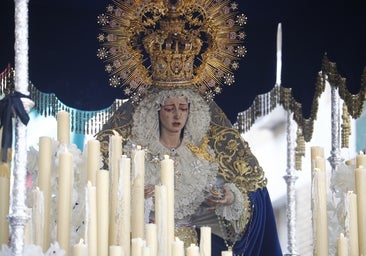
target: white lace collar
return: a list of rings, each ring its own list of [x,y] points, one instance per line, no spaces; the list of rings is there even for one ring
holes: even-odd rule
[[[175,214],[177,219],[182,219],[194,213],[204,200],[210,185],[215,183],[218,168],[217,164],[202,159],[193,154],[186,144],[191,143],[198,146],[209,129],[210,120],[209,105],[196,93],[186,89],[175,89],[162,91],[147,96],[137,107],[133,116],[132,139],[127,147],[131,147],[131,144],[140,145],[147,149],[147,157],[145,173],[145,183],[160,184],[160,161],[164,155],[169,155],[174,159],[176,176],[175,181]],[[190,104],[190,111],[181,145],[173,152],[169,149],[165,148],[159,141],[159,123],[158,111],[160,107],[168,97],[180,97],[185,96],[188,100]]]

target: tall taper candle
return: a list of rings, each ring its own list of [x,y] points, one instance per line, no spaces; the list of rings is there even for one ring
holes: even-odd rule
[[[71,211],[72,206],[71,204],[73,183],[73,157],[71,153],[67,152],[60,152],[59,157],[59,182],[58,199],[57,230],[57,240],[59,243],[60,247],[66,251],[66,255],[69,255],[70,245]]]
[[[168,255],[168,247],[169,249],[167,242],[168,241],[167,234],[167,226],[166,221],[168,212],[167,201],[167,189],[165,185],[155,185],[155,222],[157,226],[157,233],[159,238],[158,241],[158,250],[157,255],[160,256],[160,255],[164,256]]]
[[[32,231],[33,240],[34,244],[41,246],[43,249],[43,243],[44,243],[43,239],[44,223],[44,196],[42,191],[40,191],[38,187],[37,188],[33,190],[33,194],[32,215]]]
[[[97,185],[96,184],[96,173],[100,168],[100,143],[97,139],[92,139],[87,142],[87,159],[88,181],[90,181],[93,186]]]
[[[132,238],[144,238],[144,186],[145,164],[145,153],[143,149],[139,146],[137,146],[137,149],[132,151],[132,176],[133,174],[132,181],[132,219]]]
[[[351,256],[358,256],[359,254],[358,232],[357,208],[357,195],[352,192],[353,191],[348,191],[345,202],[346,213],[346,228],[347,234],[349,241],[349,252]]]
[[[131,159],[126,156],[127,155],[122,155],[119,166],[120,170],[118,197],[118,205],[120,214],[118,234],[117,238],[117,242],[123,247],[124,255],[130,255],[130,245],[131,237],[130,233],[131,229],[131,187],[130,183]]]
[[[88,181],[86,189],[87,193],[87,203],[88,207],[87,211],[86,211],[88,215],[87,218],[87,238],[88,252],[88,256],[97,256],[98,249],[97,248],[98,243],[97,242],[97,236],[98,232],[97,227],[97,195],[96,186],[92,185],[90,181]]]
[[[43,136],[39,138],[39,158],[38,167],[39,165],[38,185],[39,189],[43,192],[44,200],[44,214],[43,225],[44,229],[42,233],[43,235],[43,252],[47,251],[51,243],[50,237],[51,233],[50,226],[51,222],[50,218],[51,202],[51,183],[52,161],[52,141],[50,137]]]
[[[66,143],[67,144],[71,143],[70,142],[70,116],[68,112],[64,111],[59,111],[57,114],[57,139],[60,144]]]
[[[97,239],[97,243],[98,243],[97,247],[98,252],[97,255],[108,255],[109,243],[108,233],[109,225],[109,171],[105,170],[98,170],[97,173],[96,190],[97,188],[97,228],[98,232]]]
[[[359,255],[366,255],[366,167],[355,168],[355,185],[357,197],[358,221],[358,225],[359,231],[358,229],[359,245]]]
[[[6,162],[1,162],[0,160],[0,228],[0,246],[3,244],[8,244],[9,238],[9,223],[7,219],[8,213],[9,215],[10,192],[10,168],[11,154],[11,150],[8,150],[8,161]],[[0,151],[0,156],[1,154],[1,149]],[[0,135],[1,137],[1,132]]]
[[[109,244],[112,245],[118,244],[117,238],[117,234],[119,223],[116,223],[117,218],[116,213],[117,215],[118,201],[118,194],[119,168],[119,162],[122,155],[122,137],[117,134],[110,136],[109,145],[109,160],[110,182],[110,191],[109,193],[110,197],[109,228]]]
[[[314,227],[314,232],[315,246],[314,244],[315,255],[320,256],[328,256],[328,236],[327,213],[327,198],[326,193],[327,189],[326,180],[326,172],[314,167],[313,174],[314,172],[313,180],[313,184],[312,184],[314,192],[314,205],[313,209]]]
[[[73,256],[89,256],[88,252],[88,248],[86,244],[84,243],[83,239],[80,239],[79,243],[74,245],[73,248]]]
[[[155,223],[149,223],[145,225],[146,231],[146,244],[150,249],[150,255],[153,256],[157,256],[157,227]]]
[[[348,256],[348,240],[344,235],[342,232],[337,240],[337,256]]]
[[[366,168],[366,155],[363,153],[361,153],[357,155],[356,158],[356,168]]]
[[[211,227],[205,226],[200,228],[200,255],[203,256],[211,256]]]
[[[175,235],[174,234],[175,228],[174,230],[175,225],[174,216],[174,160],[170,159],[168,155],[164,155],[164,159],[161,162],[161,180],[162,184],[166,186],[167,190],[168,200],[167,204],[168,210],[167,221],[166,219],[167,225],[167,232],[168,232],[167,236],[168,249],[169,255],[171,255],[171,251],[170,247],[171,247],[174,240]]]

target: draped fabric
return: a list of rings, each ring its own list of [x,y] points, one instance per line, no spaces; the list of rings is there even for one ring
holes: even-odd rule
[[[12,137],[13,131],[12,118],[14,115],[17,116],[24,125],[27,125],[30,119],[27,113],[21,100],[21,98],[30,98],[30,97],[19,92],[15,91],[15,92],[7,96],[0,101],[0,128],[3,128],[1,148],[2,150],[1,162],[7,162],[8,150],[12,145]]]
[[[216,160],[219,166],[219,174],[226,182],[235,184],[245,198],[245,210],[240,221],[243,233],[241,238],[234,244],[234,251],[235,255],[246,255],[254,256],[266,255],[271,256],[282,255],[278,237],[274,214],[270,198],[266,186],[267,181],[263,171],[256,158],[252,153],[248,144],[241,137],[238,131],[232,127],[226,116],[213,101],[210,106],[211,123],[206,135],[210,147],[214,152]],[[96,136],[101,142],[101,150],[104,157],[104,168],[108,168],[108,148],[109,136],[116,132],[120,134],[123,138],[124,143],[131,139],[131,131],[133,121],[131,118],[137,107],[129,103],[122,105],[105,125],[103,130]],[[228,250],[224,239],[212,233],[212,256],[221,256],[221,251]],[[198,147],[200,153],[206,147]],[[145,122],[150,119],[146,117]]]
[[[275,219],[269,195],[267,189],[265,188],[250,193],[249,197],[252,204],[253,211],[252,218],[242,238],[235,243],[234,250],[234,256],[278,256],[283,255],[280,245],[278,237]],[[227,250],[224,240],[220,237],[212,234],[212,256],[221,256],[221,251]],[[197,229],[199,236],[201,230]]]

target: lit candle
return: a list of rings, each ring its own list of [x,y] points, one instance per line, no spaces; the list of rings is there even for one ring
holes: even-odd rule
[[[97,237],[97,251],[98,251],[97,255],[108,255],[109,243],[108,243],[109,209],[109,171],[105,170],[98,170],[97,173],[96,190],[97,188],[97,228],[98,232]]]
[[[131,159],[126,156],[127,155],[122,155],[119,166],[120,167],[119,180],[118,200],[119,204],[118,205],[120,214],[118,235],[117,239],[118,243],[123,247],[124,253],[126,255],[130,255],[130,245],[131,237],[130,233],[131,229],[131,196],[130,173]]]
[[[355,256],[359,255],[358,231],[357,209],[357,195],[352,192],[353,191],[348,191],[345,202],[346,212],[346,228],[347,234],[349,241],[349,249],[350,255]]]
[[[109,256],[124,256],[123,250],[122,246],[114,245],[110,245],[109,248]],[[126,254],[126,256],[130,255],[128,254]]]
[[[60,144],[66,143],[67,144],[71,143],[70,142],[70,116],[68,112],[64,111],[59,111],[57,114],[57,139]]]
[[[37,188],[32,191],[33,195],[32,220],[32,224],[33,240],[34,244],[41,246],[43,249],[43,237],[44,225],[43,227],[44,221],[44,199],[43,192],[39,190],[38,186]]]
[[[157,228],[155,223],[149,223],[145,225],[146,231],[146,244],[150,249],[150,255],[153,256],[157,256]]]
[[[172,243],[172,251],[171,255],[174,256],[184,256],[184,242],[177,237],[176,237],[174,241]]]
[[[197,245],[193,244],[190,245],[190,246],[186,248],[186,255],[189,256],[200,256],[199,249],[199,247]]]
[[[326,173],[322,170],[314,167],[313,174],[313,189],[314,193],[313,198],[314,202],[313,207],[313,214],[315,233],[315,243],[314,247],[315,251],[315,255],[320,256],[328,256],[328,235],[327,214],[327,210],[326,206],[327,202],[326,189],[327,188],[326,181]]]
[[[167,235],[168,239],[167,242],[169,247],[171,246],[175,236],[174,234],[175,228],[174,230],[175,225],[174,218],[174,160],[170,159],[168,155],[164,155],[164,159],[161,162],[161,180],[162,184],[166,186],[167,190],[167,196],[168,194],[167,203],[168,210],[167,221]],[[170,251],[172,250],[168,249],[170,253]]]
[[[132,180],[132,219],[132,238],[144,237],[144,190],[145,160],[145,153],[143,149],[139,146],[137,146],[137,149],[132,151],[132,160],[133,158],[132,167],[132,171],[133,175]]]
[[[109,244],[113,245],[114,244],[118,244],[117,238],[117,234],[119,225],[116,222],[117,218],[118,196],[118,192],[119,170],[119,160],[122,155],[122,137],[117,134],[110,136],[109,143],[109,161],[110,183],[110,204],[109,221],[110,219],[109,228]]]
[[[100,143],[97,139],[92,139],[87,142],[87,161],[88,179],[94,187],[96,184],[96,173],[100,168]]]
[[[200,255],[203,256],[211,256],[211,227],[201,227],[200,230]]]
[[[0,228],[0,245],[4,244],[8,244],[9,238],[9,223],[7,219],[9,212],[10,189],[10,163],[11,157],[9,159],[9,155],[11,156],[11,150],[9,150],[8,153],[8,162],[1,162],[0,160]],[[2,151],[3,150],[0,150],[0,156]],[[1,131],[0,133],[0,139],[1,137]],[[2,130],[1,128],[0,131]]]
[[[355,185],[357,197],[357,208],[358,214],[357,212],[358,220],[358,232],[359,250],[359,255],[366,255],[366,200],[366,166],[364,167],[360,167],[355,169]]]
[[[72,167],[73,158],[72,154],[68,152],[60,152],[59,157],[59,181],[58,200],[57,231],[57,240],[61,248],[68,254],[70,246],[70,239],[71,207],[72,192],[73,184],[72,186],[73,176],[73,165]]]
[[[168,241],[167,234],[167,228],[166,221],[168,212],[167,201],[167,189],[165,185],[156,185],[155,188],[155,222],[157,226],[157,233],[159,238],[158,241],[158,251],[157,255],[168,255],[168,247],[169,249],[167,242]]]
[[[343,235],[345,234],[341,233],[337,241],[337,256],[348,256],[348,239]]]
[[[92,185],[93,184],[89,181],[88,181],[86,189],[87,193],[87,203],[88,207],[87,212],[88,216],[87,217],[87,236],[88,252],[88,256],[97,256],[97,232],[98,234],[97,227],[97,195],[96,186]]]
[[[83,240],[84,239],[80,239],[79,243],[73,246],[73,256],[88,256],[88,248],[85,244]]]
[[[39,189],[43,192],[44,200],[44,213],[43,226],[44,228],[42,232],[43,236],[43,251],[47,251],[51,242],[50,237],[50,226],[51,220],[50,222],[51,199],[51,179],[52,157],[52,141],[50,137],[43,136],[39,138],[39,158],[38,167],[39,165],[38,185]]]

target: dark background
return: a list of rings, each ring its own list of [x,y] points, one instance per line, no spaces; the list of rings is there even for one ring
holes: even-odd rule
[[[236,83],[229,87],[224,87],[223,93],[215,97],[216,101],[223,109],[231,120],[235,122],[237,113],[250,107],[256,95],[268,92],[274,86],[276,79],[276,35],[278,23],[282,23],[283,39],[282,55],[283,59],[282,72],[282,86],[293,88],[294,97],[303,105],[304,117],[308,116],[311,108],[316,78],[321,66],[322,57],[326,54],[330,60],[337,63],[339,73],[347,79],[347,86],[352,93],[359,93],[362,71],[366,64],[366,9],[360,0],[336,1],[251,0],[245,1],[238,1],[240,9],[249,18],[245,29],[247,36],[245,43],[248,51],[247,55],[240,63],[240,68],[236,75]],[[29,78],[38,89],[44,92],[53,93],[65,104],[71,107],[83,110],[98,110],[109,107],[116,98],[123,98],[122,89],[109,87],[108,82],[108,75],[104,70],[104,63],[95,56],[99,46],[96,37],[100,31],[96,21],[98,15],[105,12],[105,7],[112,1],[100,0],[29,0]],[[0,0],[0,70],[5,69],[8,64],[14,65],[14,3],[10,0]]]

